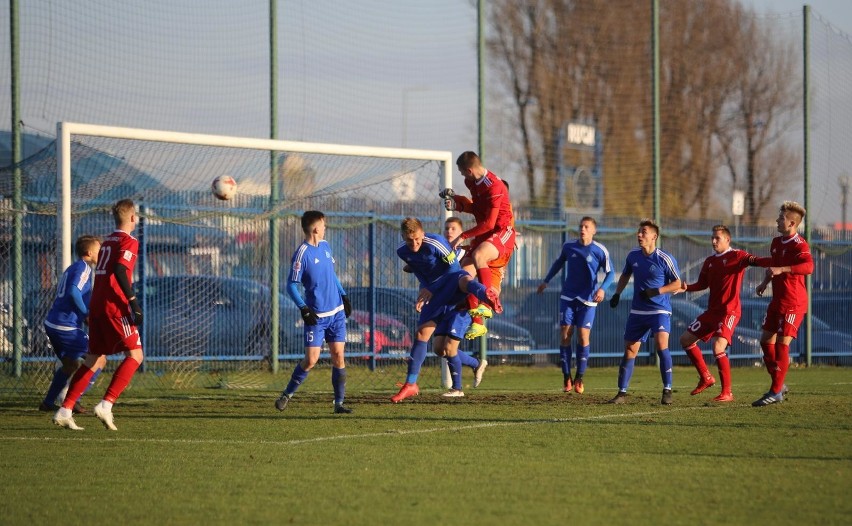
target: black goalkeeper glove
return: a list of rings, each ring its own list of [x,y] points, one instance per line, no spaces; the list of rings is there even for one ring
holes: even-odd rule
[[[453,189],[451,188],[446,188],[442,190],[438,194],[441,199],[450,199],[455,195]]]
[[[317,324],[319,319],[315,311],[309,306],[306,305],[300,308],[302,318],[306,326],[312,326]]]
[[[640,294],[645,299],[649,300],[654,297],[660,295],[660,291],[659,288],[649,288],[641,291]]]
[[[138,302],[136,298],[130,300],[129,303],[131,310],[133,321],[133,326],[141,326],[143,322],[143,314],[142,309]]]
[[[352,308],[351,303],[346,295],[343,295],[342,298],[345,316],[348,318],[350,317],[352,310]]]
[[[620,300],[620,293],[614,293],[609,302],[610,307],[612,308],[616,308]]]

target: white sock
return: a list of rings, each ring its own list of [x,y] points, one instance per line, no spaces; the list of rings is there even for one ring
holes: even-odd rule
[[[106,400],[102,400],[100,403],[106,410],[111,411],[112,407],[113,407],[113,403]]]
[[[63,418],[67,418],[72,416],[72,412],[71,410],[61,406],[57,413],[57,416],[59,416]]]

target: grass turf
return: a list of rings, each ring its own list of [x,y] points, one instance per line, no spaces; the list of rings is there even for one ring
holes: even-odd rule
[[[791,392],[783,404],[758,409],[749,405],[768,387],[768,376],[760,367],[733,370],[735,403],[720,405],[709,400],[718,393],[718,385],[697,396],[688,395],[698,377],[688,368],[676,368],[675,405],[661,407],[659,371],[651,367],[636,368],[629,405],[603,404],[615,394],[615,368],[589,369],[584,396],[561,393],[561,375],[556,368],[492,367],[479,390],[467,389],[465,399],[443,399],[435,388],[394,406],[387,400],[396,389],[353,392],[347,400],[353,415],[333,415],[327,379],[310,377],[283,414],[273,408],[276,390],[202,390],[172,391],[131,389],[115,408],[117,432],[107,432],[91,414],[77,417],[83,433],[53,427],[49,414],[38,412],[36,396],[0,401],[0,470],[4,491],[2,524],[269,524],[639,524],[848,524],[852,478],[852,370],[843,368],[792,369],[787,377]]]

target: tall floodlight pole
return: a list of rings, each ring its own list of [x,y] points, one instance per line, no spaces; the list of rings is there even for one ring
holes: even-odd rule
[[[484,163],[485,155],[485,52],[485,0],[477,0],[477,60],[478,82],[478,153],[481,159]],[[483,335],[480,339],[480,359],[485,361],[487,354],[487,338]]]
[[[13,347],[14,375],[19,378],[22,374],[23,332],[22,306],[23,300],[23,269],[22,236],[23,207],[22,192],[22,176],[20,166],[22,158],[20,116],[20,64],[19,59],[20,55],[19,10],[18,0],[10,0],[10,44],[11,66],[11,139],[13,170],[13,239],[12,256],[13,277],[12,282],[13,292]]]
[[[652,117],[653,127],[652,166],[653,188],[653,212],[655,221],[660,222],[660,142],[661,134],[659,100],[659,66],[660,62],[659,49],[659,9],[658,0],[651,0],[652,20],[651,18],[652,56]],[[657,240],[659,246],[662,240]]]
[[[269,222],[270,250],[270,303],[271,309],[270,332],[271,364],[273,373],[277,373],[279,369],[279,315],[280,311],[279,296],[279,238],[278,231],[279,221],[276,210],[280,197],[280,178],[276,160],[277,155],[276,151],[270,151],[270,194],[269,205],[272,212]],[[277,117],[277,0],[269,0],[269,53],[270,61],[269,66],[270,82],[269,86],[270,110],[270,139],[278,139]]]
[[[485,125],[485,32],[485,0],[478,0],[477,5],[477,46],[478,96],[478,152],[481,160],[485,158],[485,139],[484,135]]]
[[[811,211],[810,202],[810,139],[809,96],[810,73],[809,68],[809,29],[810,5],[803,5],[803,144],[804,206],[807,211]],[[805,319],[805,343],[806,365],[810,366],[812,362],[812,278],[810,274],[805,277],[807,293],[807,311]],[[804,220],[804,235],[807,240],[811,239],[810,233],[811,215],[807,214]]]

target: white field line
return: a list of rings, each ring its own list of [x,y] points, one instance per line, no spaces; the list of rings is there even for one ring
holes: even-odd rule
[[[79,442],[130,443],[198,444],[237,445],[266,444],[279,446],[298,445],[340,440],[355,440],[364,438],[387,437],[446,432],[455,432],[478,429],[530,425],[541,425],[566,423],[659,415],[689,410],[716,409],[720,407],[709,406],[649,411],[621,414],[600,415],[584,417],[541,419],[507,422],[486,422],[468,425],[410,430],[392,430],[371,433],[338,435],[288,440],[233,440],[211,439],[187,439],[118,437],[114,438],[74,437],[67,435],[60,437],[0,437],[0,441],[63,442],[74,441]],[[74,431],[62,431],[66,433],[77,435]]]

